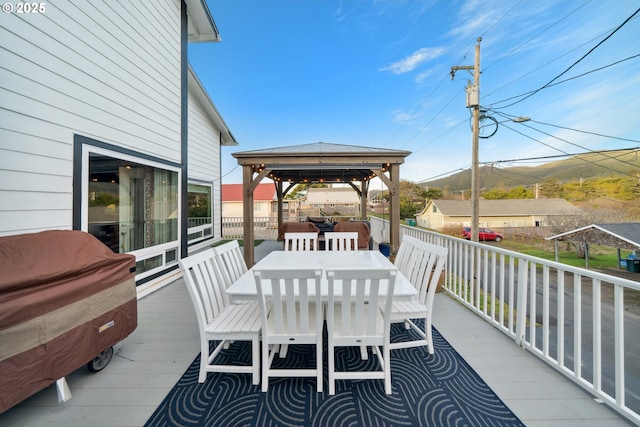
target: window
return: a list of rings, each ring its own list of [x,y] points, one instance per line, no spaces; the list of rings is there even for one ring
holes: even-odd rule
[[[95,236],[117,253],[131,253],[136,255],[137,262],[136,279],[140,279],[163,270],[169,265],[177,263],[177,255],[179,248],[179,172],[169,167],[165,168],[152,162],[145,163],[142,159],[130,160],[116,157],[119,153],[107,154],[97,151],[88,153],[88,175],[87,231]]]
[[[212,212],[212,186],[209,184],[201,184],[189,183],[188,188],[188,243],[192,244],[205,239],[212,237],[213,233]]]

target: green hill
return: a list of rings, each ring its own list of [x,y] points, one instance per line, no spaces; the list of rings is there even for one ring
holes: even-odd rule
[[[640,180],[640,157],[637,150],[623,150],[620,151],[597,152],[579,155],[566,159],[529,167],[523,166],[508,167],[502,168],[486,166],[479,167],[479,175],[481,192],[493,189],[507,189],[521,186],[531,188],[544,183],[548,184],[552,182],[559,185],[589,181],[597,181],[604,178],[615,178],[629,181],[638,184]],[[456,174],[435,180],[421,183],[421,187],[438,188],[446,192],[468,192],[470,189],[471,173],[469,169]]]

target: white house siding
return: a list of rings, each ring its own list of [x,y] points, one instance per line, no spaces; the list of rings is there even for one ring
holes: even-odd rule
[[[214,239],[220,237],[220,228],[217,224],[221,215],[221,203],[220,196],[221,192],[220,181],[220,131],[213,122],[203,106],[198,101],[193,92],[200,88],[189,85],[189,110],[188,115],[189,119],[188,134],[189,141],[188,154],[188,177],[196,183],[203,182],[212,184],[212,198],[213,204],[212,211]]]
[[[51,229],[70,229],[72,225],[72,164],[73,134],[79,134],[96,140],[175,162],[180,162],[180,3],[174,0],[116,1],[47,1],[45,14],[3,14],[1,27],[0,72],[0,236]]]

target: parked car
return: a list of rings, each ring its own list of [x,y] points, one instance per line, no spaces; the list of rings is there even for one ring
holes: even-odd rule
[[[501,234],[486,228],[479,228],[479,241],[493,241],[500,242],[503,238]],[[470,227],[463,227],[462,237],[468,240],[472,239],[471,238],[471,231]]]

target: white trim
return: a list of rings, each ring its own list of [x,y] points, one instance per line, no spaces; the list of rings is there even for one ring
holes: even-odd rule
[[[182,273],[179,268],[157,278],[145,283],[137,287],[137,298],[140,299],[160,289],[165,286],[170,284],[177,280],[182,278]]]
[[[128,252],[136,257],[136,263],[155,257],[160,256],[162,257],[162,264],[157,267],[141,273],[136,273],[136,281],[143,279],[163,271],[172,266],[177,265],[180,259],[180,249],[179,240],[163,244],[157,245],[142,249]],[[176,250],[176,255],[174,261],[167,262],[166,254],[172,250]]]

